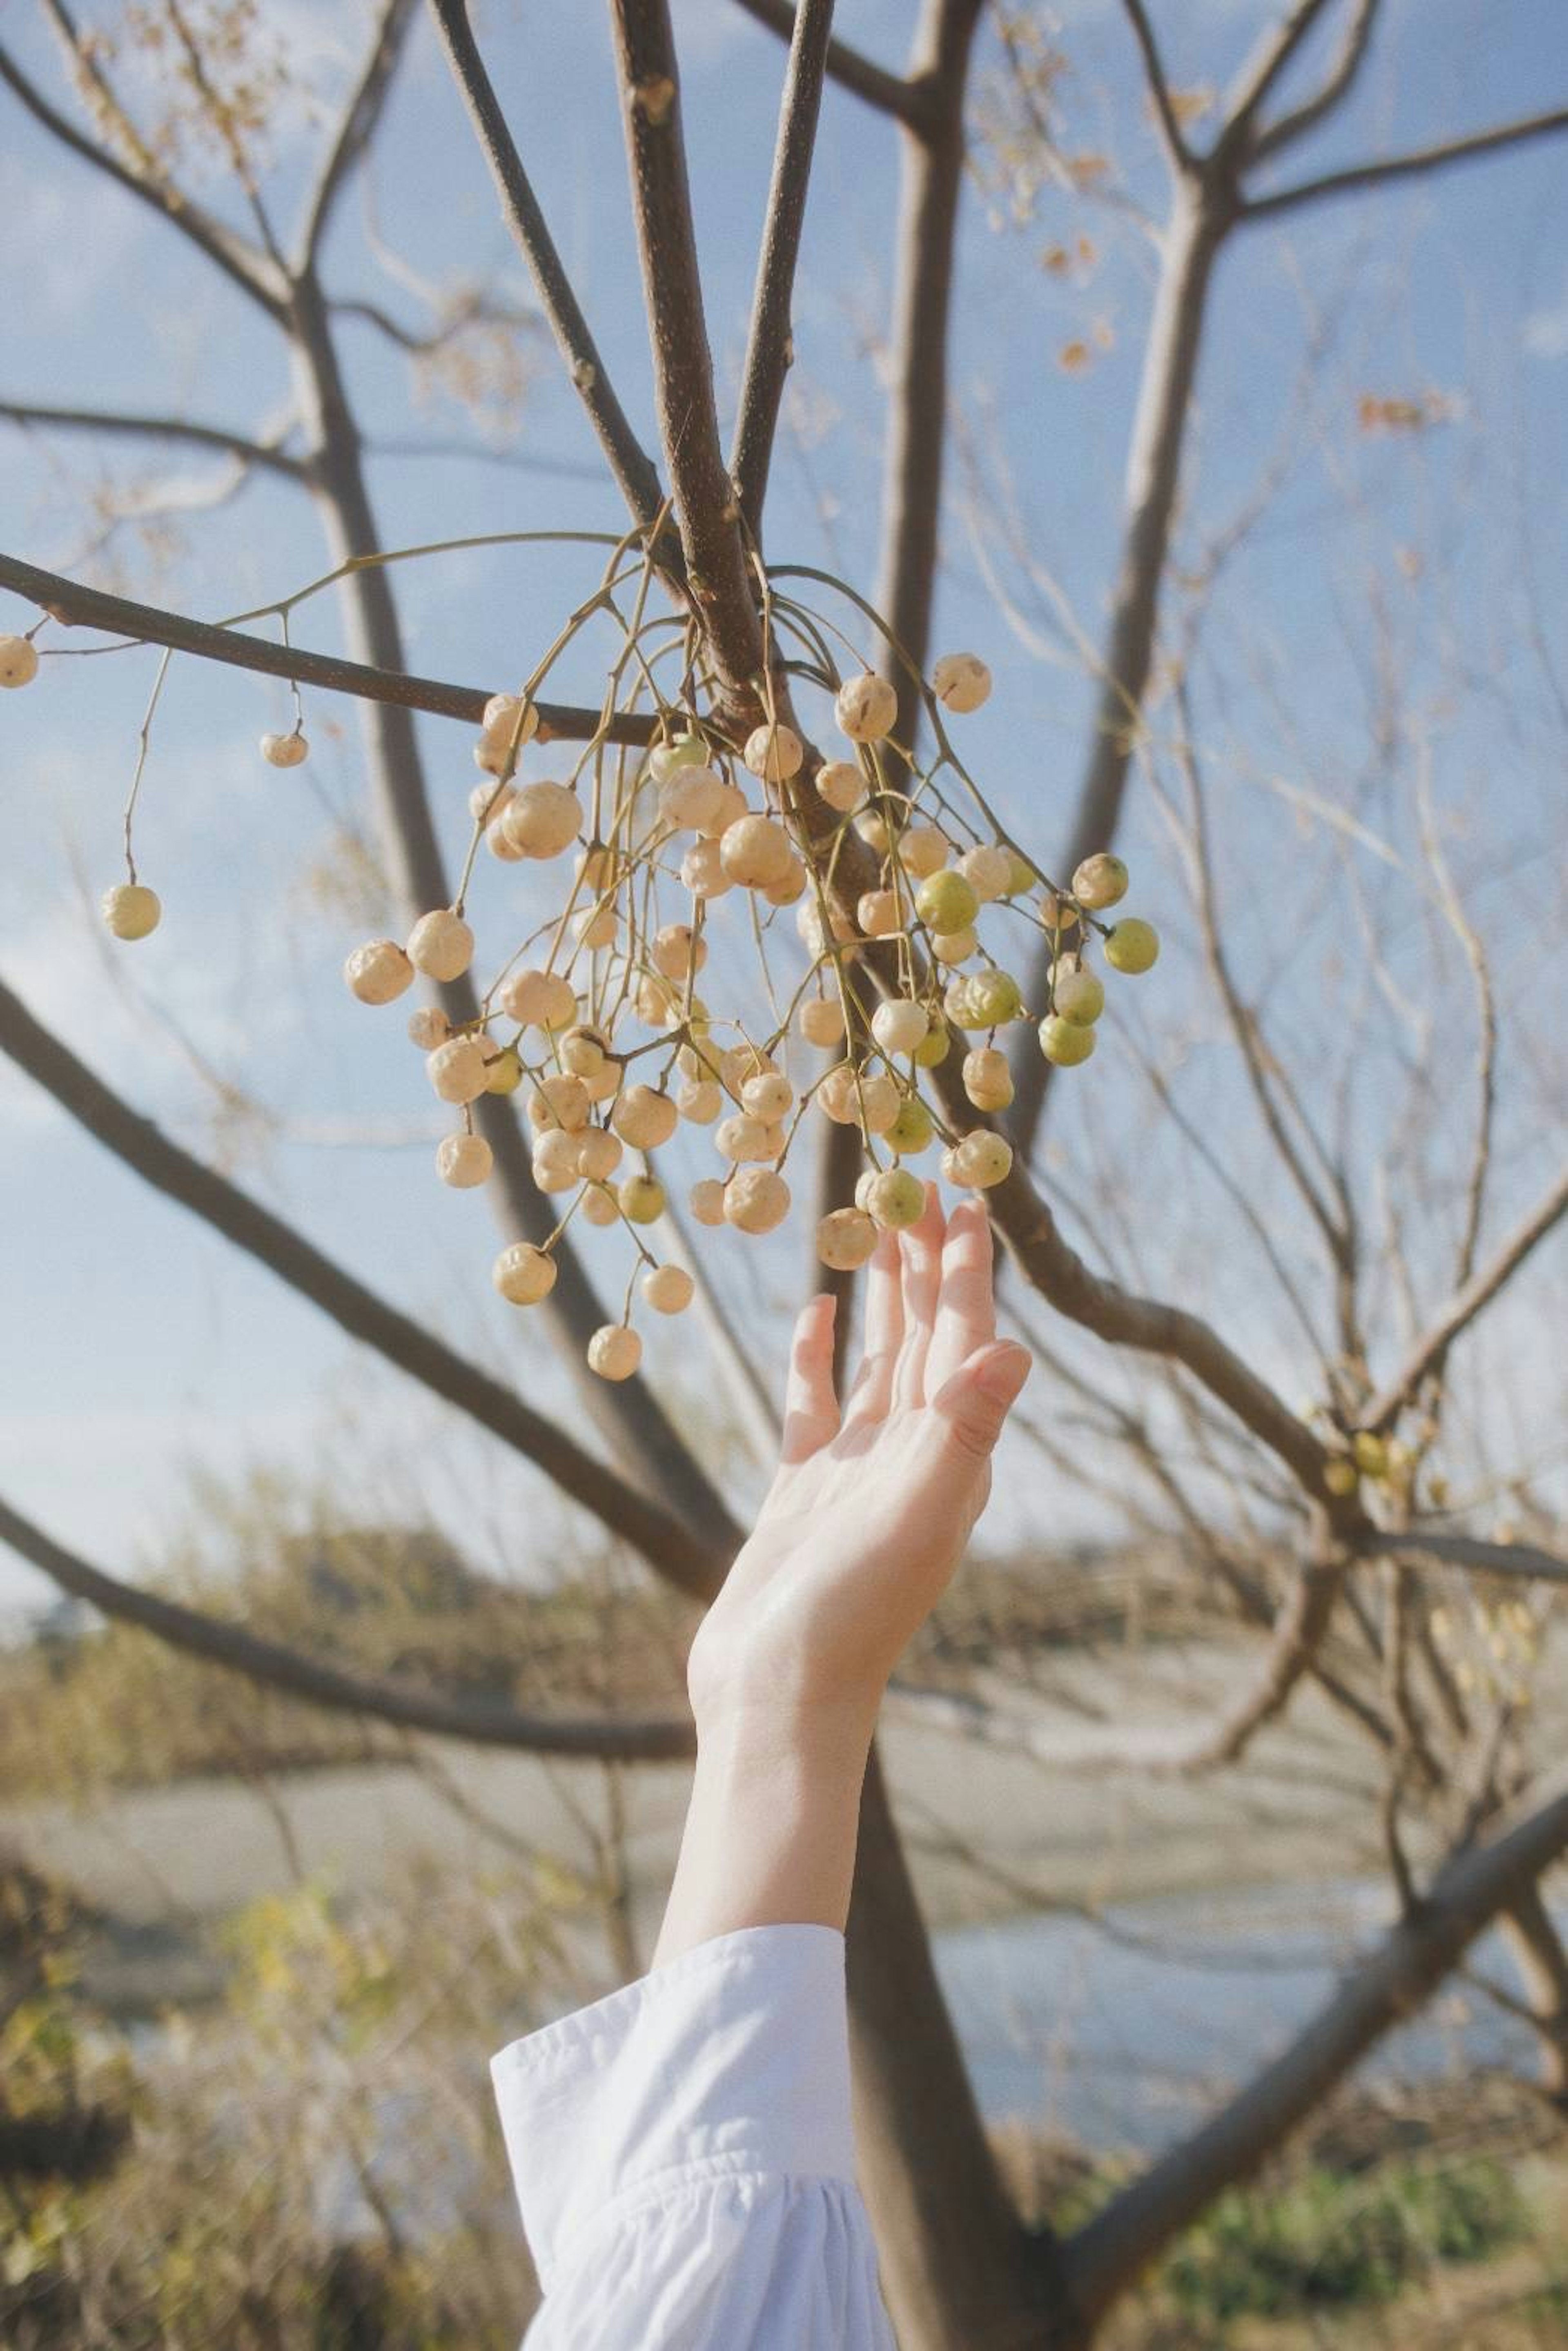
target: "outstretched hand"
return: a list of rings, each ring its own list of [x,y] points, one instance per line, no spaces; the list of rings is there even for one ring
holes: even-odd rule
[[[841,1412],[832,1383],[834,1300],[819,1296],[801,1313],[794,1333],[779,1467],[758,1519],[696,1636],[688,1663],[688,1687],[699,1729],[736,1716],[840,1717],[868,1730],[898,1657],[944,1592],[990,1491],[990,1455],[1031,1365],[1022,1346],[996,1341],[990,1228],[983,1206],[967,1201],[946,1222],[933,1185],[920,1222],[902,1234],[884,1233],[868,1270],[863,1357]]]

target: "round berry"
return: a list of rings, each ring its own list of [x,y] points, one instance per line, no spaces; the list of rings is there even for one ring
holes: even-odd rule
[[[496,1289],[510,1302],[525,1306],[541,1301],[555,1285],[558,1270],[553,1257],[529,1243],[513,1243],[502,1250],[495,1261],[492,1276]]]
[[[943,868],[924,877],[915,893],[915,906],[921,919],[934,934],[944,935],[961,933],[974,923],[980,904],[971,885],[956,869]]]
[[[769,1146],[770,1140],[768,1122],[741,1113],[723,1119],[715,1129],[714,1143],[721,1156],[734,1164],[765,1161],[776,1155]]]
[[[578,838],[582,815],[576,794],[565,786],[549,780],[525,784],[517,792],[501,820],[509,841],[528,858],[548,861],[565,852]]]
[[[760,891],[787,878],[795,859],[788,833],[777,820],[761,815],[747,815],[727,828],[719,844],[723,869],[732,881],[744,887]]]
[[[590,1126],[580,1134],[577,1144],[576,1165],[578,1175],[587,1182],[603,1182],[614,1174],[622,1157],[623,1144],[614,1133],[601,1127]]]
[[[903,1156],[917,1155],[928,1148],[934,1138],[934,1126],[931,1113],[918,1095],[909,1094],[904,1098],[893,1124],[886,1130],[885,1140],[890,1149]]]
[[[652,1224],[664,1213],[666,1204],[666,1194],[664,1185],[653,1176],[643,1175],[623,1178],[618,1188],[618,1198],[622,1215],[632,1223],[641,1225]]]
[[[1103,984],[1095,974],[1080,967],[1059,968],[1053,981],[1053,1001],[1055,1009],[1064,1019],[1089,1027],[1099,1019],[1104,1005],[1104,991]]]
[[[876,1008],[872,1019],[873,1035],[884,1052],[894,1056],[912,1056],[927,1033],[928,1019],[925,1005],[911,999],[896,999],[884,1002]]]
[[[689,1197],[689,1205],[694,1217],[699,1224],[712,1228],[725,1223],[725,1201],[726,1185],[719,1178],[701,1178],[692,1188]]]
[[[436,1151],[436,1171],[441,1181],[455,1188],[471,1188],[483,1184],[490,1175],[493,1165],[493,1155],[489,1144],[481,1136],[467,1133],[457,1133],[443,1137]]]
[[[661,786],[684,769],[702,768],[707,763],[707,747],[703,737],[698,734],[688,731],[671,740],[653,746],[649,757],[649,769],[655,783]]]
[[[937,1066],[946,1059],[950,1049],[950,1036],[942,1019],[934,1019],[924,1040],[915,1050],[913,1059],[916,1067],[930,1068]]]
[[[675,831],[699,831],[712,820],[723,805],[727,788],[722,778],[712,768],[699,765],[679,768],[659,785],[658,811],[663,823]]]
[[[925,1186],[919,1178],[907,1169],[898,1168],[877,1174],[867,1188],[866,1207],[878,1226],[887,1230],[913,1226],[921,1217],[925,1205]]]
[[[39,664],[39,657],[32,642],[26,635],[0,635],[0,687],[14,689],[25,686],[36,677]]]
[[[486,1089],[487,1060],[484,1044],[474,1035],[454,1037],[433,1050],[427,1057],[426,1071],[434,1089],[440,1099],[461,1106],[476,1101]]]
[[[373,1006],[388,1003],[403,994],[413,982],[415,969],[408,956],[393,940],[381,939],[366,943],[352,951],[344,964],[344,978],[350,991],[360,1001]],[[444,1042],[444,1031],[432,1042]]]
[[[706,961],[708,950],[706,941],[695,935],[690,925],[681,924],[664,925],[655,935],[650,948],[651,958],[659,973],[672,980],[684,980],[701,969]]]
[[[1053,1014],[1046,1017],[1040,1024],[1039,1035],[1041,1050],[1046,1059],[1056,1066],[1076,1066],[1087,1061],[1096,1050],[1098,1038],[1094,1028]]]
[[[713,811],[699,829],[704,839],[718,841],[731,825],[744,818],[749,811],[749,805],[742,789],[731,781],[721,779],[720,794]]]
[[[854,809],[864,796],[865,783],[861,769],[854,762],[835,761],[825,763],[819,770],[815,778],[815,789],[825,804],[839,813],[846,813]]]
[[[894,1123],[904,1098],[896,1081],[884,1072],[872,1072],[862,1076],[854,1101],[853,1114],[868,1135],[885,1135]]]
[[[577,1163],[581,1143],[578,1135],[562,1128],[552,1128],[537,1135],[532,1151],[532,1173],[537,1187],[548,1194],[563,1192],[574,1187],[580,1180]]]
[[[999,846],[984,844],[969,851],[957,860],[956,868],[967,882],[981,904],[991,903],[1009,895],[1014,885],[1014,857],[1010,852]]]
[[[962,1139],[953,1155],[953,1180],[968,1188],[989,1188],[1002,1182],[1009,1173],[1013,1161],[1012,1147],[1002,1136],[988,1129],[977,1129]]]
[[[1014,1086],[1007,1057],[996,1048],[979,1048],[967,1053],[962,1066],[962,1081],[967,1097],[973,1106],[988,1113],[1009,1108],[1014,1098]]]
[[[408,1019],[407,1032],[411,1041],[427,1053],[447,1040],[452,1033],[452,1024],[446,1012],[439,1006],[420,1007]]]
[[[693,896],[705,901],[717,898],[729,891],[734,884],[723,862],[720,842],[717,839],[705,838],[695,842],[685,853],[680,869],[680,881]]]
[[[1123,860],[1109,852],[1098,852],[1082,861],[1075,870],[1071,884],[1072,894],[1084,908],[1098,912],[1116,904],[1125,895],[1129,883],[1128,869]]]
[[[162,907],[157,893],[141,884],[124,883],[107,889],[100,901],[103,919],[111,935],[124,941],[136,941],[150,935],[161,920]]]
[[[943,966],[955,966],[969,959],[977,952],[977,935],[971,925],[951,934],[932,934],[929,943],[933,959]]]
[[[1342,1457],[1334,1457],[1328,1460],[1323,1468],[1323,1483],[1330,1492],[1342,1497],[1355,1493],[1359,1481],[1358,1472],[1353,1461]]]
[[[622,1382],[632,1376],[638,1369],[642,1359],[642,1342],[638,1333],[625,1325],[605,1325],[596,1332],[589,1343],[587,1356],[590,1368],[598,1375],[611,1382]]]
[[[872,1216],[860,1207],[834,1210],[819,1221],[816,1235],[817,1254],[823,1264],[837,1271],[853,1270],[866,1263],[874,1251],[879,1235]]]
[[[588,1122],[591,1102],[586,1081],[574,1072],[553,1072],[540,1081],[528,1103],[529,1123],[538,1129],[548,1131],[554,1128],[574,1134],[582,1132]]]
[[[788,1215],[791,1197],[787,1182],[770,1167],[752,1165],[738,1169],[724,1190],[724,1213],[726,1221],[739,1230],[752,1234],[764,1234],[776,1228]]]
[[[568,1027],[577,1020],[578,1004],[575,993],[562,976],[541,969],[530,968],[513,974],[499,989],[497,999],[502,1011],[518,1025],[553,1030]]]
[[[783,782],[796,774],[803,762],[803,748],[800,737],[789,726],[764,724],[754,729],[747,738],[742,754],[744,766],[754,775],[768,782]]]
[[[800,859],[792,853],[789,869],[780,879],[768,885],[761,893],[769,904],[781,907],[796,904],[804,896],[808,879],[806,869]]]
[[[623,1143],[635,1149],[649,1150],[665,1144],[674,1133],[679,1119],[675,1103],[667,1095],[644,1083],[636,1083],[622,1091],[612,1114],[612,1125]]]
[[[474,935],[468,924],[449,908],[427,912],[415,923],[407,943],[407,956],[413,967],[429,977],[443,983],[455,980],[470,968],[474,953]]]
[[[844,1017],[841,1005],[838,1000],[825,998],[807,998],[801,1005],[797,1015],[797,1026],[801,1038],[807,1042],[819,1048],[832,1048],[841,1043],[844,1035]]]
[[[934,825],[911,825],[896,841],[896,852],[899,862],[906,873],[918,882],[940,871],[946,865],[951,846],[946,835]]]
[[[970,1025],[993,1029],[1007,1024],[1021,1016],[1021,996],[1018,982],[1010,974],[997,968],[989,968],[970,976],[967,984],[967,1005],[974,1017]]]
[[[794,1102],[794,1089],[783,1074],[775,1071],[764,1071],[745,1081],[740,1089],[741,1103],[746,1113],[767,1123],[776,1123],[787,1114]]]
[[[308,743],[301,732],[296,730],[287,734],[268,733],[260,739],[260,752],[267,763],[278,768],[291,768],[301,765],[308,756]]]
[[[1134,917],[1124,919],[1111,928],[1104,941],[1105,959],[1112,967],[1124,974],[1142,974],[1152,968],[1159,955],[1160,946],[1158,935],[1154,926],[1145,921]]]
[[[725,1096],[723,1089],[715,1079],[700,1079],[687,1083],[676,1096],[679,1116],[691,1123],[705,1126],[713,1124],[724,1109]]]
[[[897,715],[897,691],[884,679],[870,672],[850,678],[840,687],[835,701],[835,720],[841,733],[858,744],[880,741],[892,728]]]
[[[965,652],[943,656],[933,666],[930,682],[936,698],[949,711],[962,716],[979,708],[990,695],[992,681],[988,667],[978,656]]]
[[[487,1063],[486,1092],[497,1095],[508,1095],[516,1092],[521,1084],[525,1073],[521,1060],[514,1047],[506,1046],[490,1057]]]
[[[688,1270],[674,1264],[664,1264],[646,1271],[640,1286],[643,1300],[657,1312],[673,1315],[684,1311],[690,1303],[695,1292],[695,1280]]]
[[[604,1184],[590,1182],[585,1186],[581,1195],[580,1212],[590,1224],[597,1228],[608,1228],[620,1222],[620,1210],[613,1190]]]

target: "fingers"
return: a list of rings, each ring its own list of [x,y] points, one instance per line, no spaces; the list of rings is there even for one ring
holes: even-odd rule
[[[863,1358],[849,1402],[849,1417],[858,1421],[884,1418],[890,1405],[894,1374],[903,1335],[903,1316],[899,1239],[895,1231],[882,1232],[867,1273]]]
[[[1009,1413],[1026,1383],[1032,1366],[1028,1350],[1013,1342],[989,1343],[971,1353],[936,1395],[932,1407],[956,1447],[977,1461],[987,1462],[998,1439]]]
[[[936,1184],[927,1183],[924,1211],[915,1225],[903,1232],[900,1249],[903,1341],[893,1379],[892,1404],[894,1409],[916,1407],[925,1401],[925,1371],[934,1328],[941,1281],[942,1258],[946,1225]]]
[[[967,1201],[955,1209],[947,1223],[937,1310],[924,1374],[925,1396],[934,1398],[967,1359],[995,1337],[991,1232],[986,1210],[979,1202]]]
[[[839,1426],[839,1411],[833,1386],[833,1337],[836,1301],[830,1292],[813,1298],[798,1317],[792,1343],[786,1392],[780,1460],[788,1466],[801,1461],[831,1441]]]

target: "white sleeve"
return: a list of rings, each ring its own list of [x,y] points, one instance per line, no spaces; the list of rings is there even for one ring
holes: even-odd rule
[[[842,1934],[823,1926],[783,1925],[738,1930],[699,1945],[612,1995],[507,2046],[492,2060],[492,2074],[518,2204],[545,2296],[524,2351],[896,2351],[878,2289],[875,2251],[854,2174]]]

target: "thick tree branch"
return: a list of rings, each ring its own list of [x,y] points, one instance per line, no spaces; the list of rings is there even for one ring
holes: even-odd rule
[[[787,374],[793,361],[791,300],[811,170],[834,0],[801,0],[791,41],[751,318],[731,469],[745,523],[755,540],[759,538],[769,466]]]
[[[1100,2211],[1064,2248],[1064,2275],[1077,2308],[1091,2324],[1222,2189],[1252,2174],[1385,2034],[1421,2007],[1479,1933],[1530,1890],[1568,1848],[1568,1794],[1558,1792],[1506,1834],[1449,1864],[1415,1910],[1328,2002],[1294,2043],[1207,2125],[1176,2147]]]
[[[5,555],[0,555],[0,586],[26,598],[64,625],[83,625],[143,643],[162,645],[233,666],[377,702],[480,724],[488,692],[415,676],[270,642],[102,591]],[[541,701],[539,739],[588,740],[602,728],[601,712]],[[640,714],[620,714],[610,723],[605,740],[639,746],[653,740],[655,720]]]
[[[98,1569],[61,1545],[0,1498],[0,1540],[65,1591],[115,1620],[134,1625],[181,1651],[204,1659],[287,1695],[329,1709],[368,1716],[409,1729],[517,1751],[630,1761],[682,1761],[695,1751],[693,1726],[680,1719],[643,1718],[597,1720],[533,1714],[485,1696],[448,1698],[400,1677],[344,1671],[220,1618],[120,1580]]]
[[[279,1217],[168,1138],[132,1109],[39,1023],[16,996],[0,982],[0,1050],[47,1090],[91,1135],[144,1179],[262,1263],[344,1329],[528,1459],[676,1585],[695,1596],[706,1598],[717,1587],[729,1552],[705,1541],[705,1531],[685,1526],[582,1447],[506,1385],[371,1292]]]
[[[929,89],[878,66],[836,37],[829,42],[826,56],[827,76],[870,105],[894,117],[917,133],[923,133],[933,94]],[[737,5],[755,20],[789,41],[794,34],[797,11],[791,0],[737,0]]]
[[[345,106],[304,209],[296,274],[301,277],[314,272],[320,246],[339,198],[365,152],[380,120],[413,17],[417,0],[382,0],[359,79]]]
[[[1286,188],[1246,198],[1238,214],[1242,221],[1267,219],[1322,199],[1442,169],[1453,163],[1478,159],[1568,130],[1568,108],[1558,109],[1392,158],[1377,159]]]
[[[1124,9],[1130,21],[1140,51],[1146,81],[1166,155],[1175,168],[1186,169],[1192,160],[1173,106],[1170,87],[1162,59],[1157,39],[1144,0],[1123,0]]]
[[[1368,1528],[1348,1538],[1348,1547],[1358,1558],[1383,1555],[1424,1557],[1475,1573],[1503,1577],[1568,1584],[1568,1560],[1531,1544],[1493,1542],[1461,1533],[1425,1530],[1418,1524],[1404,1529]]]
[[[1376,1433],[1384,1432],[1413,1397],[1425,1377],[1440,1371],[1453,1343],[1503,1287],[1535,1248],[1568,1213],[1568,1170],[1567,1166],[1542,1200],[1521,1222],[1487,1263],[1450,1300],[1362,1416],[1361,1426]]]
[[[178,418],[60,407],[5,401],[0,402],[0,419],[23,427],[41,427],[110,436],[171,442],[239,457],[248,464],[303,485],[309,479],[308,461],[233,429]]]
[[[554,338],[634,519],[647,528],[662,511],[663,496],[656,469],[636,437],[617,397],[537,200],[468,23],[467,0],[431,0],[432,9],[449,63],[500,198],[503,216],[528,266]]]
[[[284,318],[287,293],[287,283],[261,253],[199,207],[125,166],[96,141],[79,131],[46,98],[6,49],[0,45],[0,78],[40,125],[65,146],[143,203],[193,244],[227,277],[276,320]]]
[[[1356,0],[1335,58],[1320,89],[1310,98],[1260,130],[1251,142],[1250,156],[1254,161],[1280,152],[1301,138],[1335,110],[1351,89],[1366,57],[1374,26],[1382,0]]]

